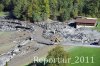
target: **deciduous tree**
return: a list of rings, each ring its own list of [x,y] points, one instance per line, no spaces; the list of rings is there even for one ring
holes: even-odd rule
[[[61,61],[64,60],[68,59],[68,55],[67,52],[62,48],[64,47],[58,46],[52,50],[48,53],[47,59],[52,59],[56,60],[52,63],[49,62],[47,65],[48,66],[67,66],[67,63]],[[60,60],[57,59],[58,57],[59,59]]]

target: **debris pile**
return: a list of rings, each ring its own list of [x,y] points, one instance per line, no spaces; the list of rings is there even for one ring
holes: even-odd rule
[[[23,55],[23,52],[25,54],[29,52],[29,48],[30,49],[34,52],[43,47],[41,46],[43,45],[39,45],[35,44],[34,46],[28,46],[30,45],[29,42],[32,41],[28,38],[27,37],[24,41],[23,39],[23,42],[19,42],[16,46],[6,53],[5,53],[1,55],[0,56],[0,66],[5,66],[7,62],[8,62],[13,58],[15,57],[13,56],[19,55]]]
[[[100,38],[100,33],[95,30],[91,30],[93,29],[82,27],[84,28],[73,28],[68,26],[68,25],[61,23],[50,23],[52,24],[48,24],[50,25],[45,28],[48,28],[44,30],[43,33],[43,37],[47,38],[45,39],[50,39],[51,41],[51,38],[55,37],[57,38],[53,39],[55,42],[55,39],[59,39],[60,42],[66,42],[64,41],[68,42],[72,42],[78,44],[76,43],[85,44],[91,45],[90,44],[95,42],[99,42]]]
[[[10,19],[0,19],[0,31],[12,31],[24,29],[25,30],[33,30],[33,24],[24,22],[22,21]]]

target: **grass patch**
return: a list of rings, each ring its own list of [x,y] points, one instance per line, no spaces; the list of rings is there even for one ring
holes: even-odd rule
[[[69,53],[69,56],[71,59],[70,63],[68,64],[68,66],[100,66],[100,48],[92,48],[92,47],[70,47],[71,49],[70,50],[64,47],[64,48]],[[80,61],[80,60],[83,60],[83,59],[81,59],[82,56],[84,57],[84,62],[82,63],[82,61]],[[79,63],[75,63],[76,59]],[[78,58],[75,58],[75,57],[79,57],[80,60],[78,60]],[[94,63],[92,63],[92,59],[91,58],[93,57],[93,61]],[[87,58],[86,57],[88,57],[88,63],[87,63]],[[28,65],[25,65],[25,66],[28,66]],[[74,65],[73,63],[75,63]],[[42,65],[39,65],[42,66]],[[72,63],[72,64],[71,64]],[[31,66],[31,65],[30,66]]]
[[[95,30],[99,31],[100,33],[100,18],[98,18],[97,20],[97,24],[98,23],[96,27],[92,28]]]
[[[97,26],[92,29],[96,30],[100,32],[100,24],[97,25]]]
[[[99,19],[98,17],[97,22],[100,22],[100,18]]]
[[[70,64],[67,66],[100,66],[100,48],[96,48],[82,47],[75,47],[77,48],[72,48],[74,49],[70,52],[70,56],[72,59],[70,62]],[[80,60],[77,58],[74,57],[78,56],[80,59],[82,56],[85,58],[83,63],[79,62]],[[72,63],[74,63],[77,59],[79,63],[71,64]],[[87,59],[85,57],[88,57],[89,58],[88,62],[89,60],[89,63],[87,63]],[[93,59],[94,63],[92,63],[91,57],[93,57]]]
[[[0,16],[7,16],[8,14],[8,12],[0,12]]]

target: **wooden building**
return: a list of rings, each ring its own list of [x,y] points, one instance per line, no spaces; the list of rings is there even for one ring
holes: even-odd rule
[[[95,19],[86,19],[78,18],[75,20],[76,26],[77,28],[82,27],[95,27],[97,23],[97,20]]]

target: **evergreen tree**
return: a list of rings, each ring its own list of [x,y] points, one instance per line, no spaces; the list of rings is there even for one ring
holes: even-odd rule
[[[49,18],[50,16],[50,11],[49,0],[41,0],[41,4],[40,2],[41,6],[40,5],[41,9],[41,16],[43,20],[45,20]]]
[[[58,11],[59,15],[58,20],[63,21],[64,21],[70,18],[70,14],[72,10],[72,5],[70,4],[72,4],[71,0],[58,0]]]
[[[14,14],[16,17],[17,18],[21,19],[26,20],[27,16],[27,12],[28,4],[29,6],[28,0],[17,0],[16,4],[14,8]]]
[[[3,4],[0,4],[0,12],[2,12],[4,8]]]
[[[50,13],[51,17],[50,18],[54,20],[57,20],[58,12],[57,8],[58,2],[57,0],[49,0],[50,9]]]
[[[4,5],[4,9],[7,10],[11,9],[9,7],[11,0],[2,0],[2,4]]]
[[[40,1],[36,0],[31,0],[30,3],[30,5],[28,7],[28,17],[32,19],[34,21],[41,21],[41,14],[40,10],[41,12],[40,5]]]

